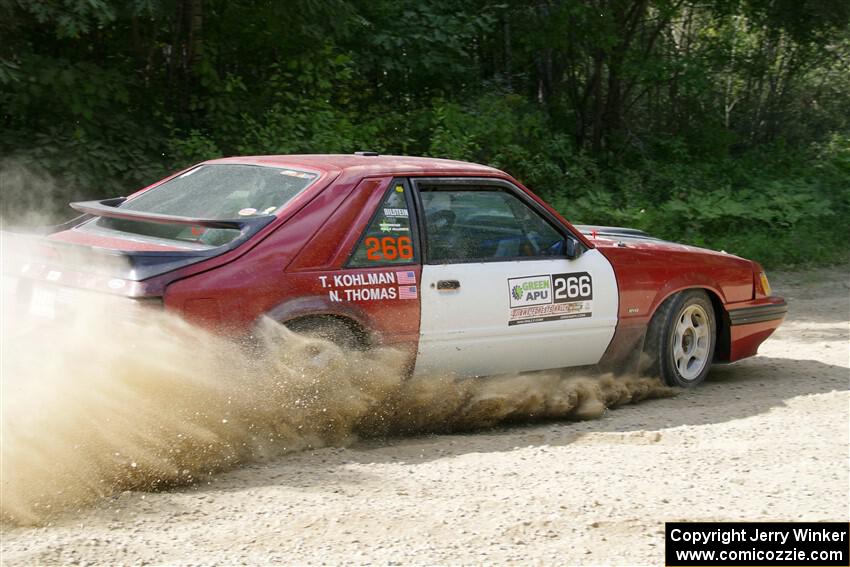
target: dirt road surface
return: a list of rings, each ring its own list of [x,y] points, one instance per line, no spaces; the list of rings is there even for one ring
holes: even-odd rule
[[[161,493],[126,493],[52,525],[37,528],[3,527],[2,564],[155,564],[210,565],[289,563],[346,564],[518,563],[527,564],[663,564],[664,520],[850,520],[848,467],[849,381],[850,267],[775,275],[773,286],[790,301],[790,314],[782,329],[762,347],[760,356],[732,366],[715,367],[703,388],[614,410],[595,420],[505,427],[476,433],[361,442],[349,448],[330,448],[290,455],[270,463],[243,467],[214,478],[210,483]]]

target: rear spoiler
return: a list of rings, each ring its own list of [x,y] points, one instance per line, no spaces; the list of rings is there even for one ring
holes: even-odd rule
[[[119,197],[110,199],[69,203],[72,208],[84,214],[61,225],[46,228],[27,237],[34,238],[73,228],[95,217],[104,217],[163,224],[197,226],[210,228],[239,230],[241,234],[226,244],[206,249],[192,250],[130,251],[81,245],[54,240],[49,240],[49,245],[58,251],[66,250],[73,251],[71,257],[78,260],[80,254],[91,253],[99,257],[107,256],[124,258],[126,263],[105,262],[111,276],[134,281],[140,281],[220,255],[238,247],[276,219],[276,215],[264,215],[233,219],[206,219],[159,214],[118,208],[127,198]],[[102,260],[92,260],[91,265],[98,266]]]
[[[86,215],[163,224],[198,226],[212,228],[240,230],[246,236],[255,233],[275,219],[275,215],[266,215],[247,217],[239,219],[208,219],[159,214],[118,208],[126,200],[125,196],[111,199],[75,202],[70,203],[70,207]]]

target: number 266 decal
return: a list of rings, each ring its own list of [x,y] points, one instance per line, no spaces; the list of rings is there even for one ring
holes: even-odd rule
[[[397,259],[408,260],[413,259],[413,249],[410,237],[385,237],[381,238],[373,237],[369,237],[364,240],[366,248],[366,258],[371,261],[392,261]]]
[[[591,300],[593,296],[592,283],[592,279],[589,273],[585,272],[580,272],[576,273],[554,274],[553,277],[554,296],[554,302],[559,303],[586,300]]]

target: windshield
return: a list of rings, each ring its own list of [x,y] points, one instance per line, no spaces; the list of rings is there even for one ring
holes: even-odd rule
[[[202,219],[235,219],[273,214],[305,189],[317,178],[317,174],[287,168],[236,164],[209,164],[196,167],[123,203],[120,208],[136,211]],[[86,226],[87,230],[130,233],[146,239],[186,241],[208,246],[221,246],[241,235],[239,230],[164,224],[102,217]]]

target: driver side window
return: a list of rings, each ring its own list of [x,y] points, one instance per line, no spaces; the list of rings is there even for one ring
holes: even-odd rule
[[[420,193],[424,211],[427,239],[428,262],[436,263],[505,260],[563,255],[564,237],[542,217],[511,193],[496,188],[484,187],[467,189],[422,187]]]

